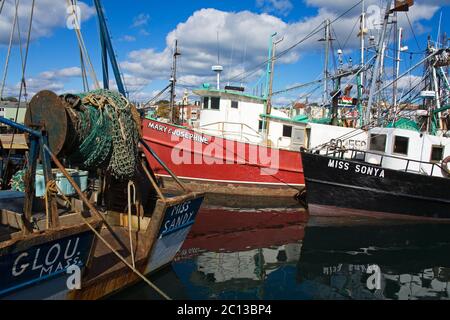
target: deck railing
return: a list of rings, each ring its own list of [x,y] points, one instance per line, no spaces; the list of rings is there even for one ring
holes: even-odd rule
[[[441,172],[445,172],[450,176],[450,172],[439,163],[412,159],[407,159],[402,157],[369,151],[360,150],[356,149],[349,149],[337,148],[334,146],[327,146],[325,155],[332,156],[337,158],[353,160],[360,161],[364,161],[367,159],[367,155],[373,155],[381,158],[378,164],[367,163],[367,164],[383,167],[383,162],[386,158],[398,160],[406,162],[404,169],[395,169],[407,172],[412,172],[425,174],[431,176],[435,173],[435,170],[441,170]],[[411,164],[418,164],[420,169],[423,165],[431,166],[431,172],[429,173],[423,170],[418,172],[411,170]]]
[[[209,131],[216,132],[223,138],[227,135],[238,136],[243,140],[250,141],[250,138],[255,138],[262,139],[262,137],[259,132],[258,132],[248,125],[244,123],[234,122],[228,122],[222,121],[220,122],[216,122],[207,124],[199,127],[200,130],[204,129]],[[225,127],[227,125],[240,126],[240,130],[226,130]],[[244,128],[248,129],[251,132],[244,132]],[[220,128],[208,128],[216,125]]]

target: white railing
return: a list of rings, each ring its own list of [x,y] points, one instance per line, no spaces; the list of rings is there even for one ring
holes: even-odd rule
[[[217,134],[223,138],[226,136],[235,136],[239,137],[241,141],[251,141],[255,139],[262,139],[261,134],[248,125],[243,123],[233,122],[227,122],[224,121],[211,123],[205,125],[199,126],[198,130],[207,130],[213,132],[217,132]],[[232,130],[226,129],[226,125],[230,125],[239,126],[241,130]],[[218,128],[208,128],[212,126],[218,126]],[[244,132],[244,128],[252,132]]]

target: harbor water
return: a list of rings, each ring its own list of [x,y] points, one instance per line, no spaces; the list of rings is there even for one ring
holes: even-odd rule
[[[171,266],[160,271],[150,278],[173,299],[267,299],[271,300],[352,299],[427,299],[448,300],[450,296],[450,224],[441,221],[399,220],[352,215],[337,216],[332,212],[310,217],[306,211],[299,209],[235,210],[220,208],[202,208],[197,221],[183,246]],[[114,295],[109,299],[159,299],[158,295],[146,285],[139,283]]]

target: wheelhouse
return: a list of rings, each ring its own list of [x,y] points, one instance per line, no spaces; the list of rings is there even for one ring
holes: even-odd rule
[[[432,135],[425,133],[411,130],[395,128],[374,128],[369,131],[368,148],[369,153],[366,156],[366,161],[372,164],[381,165],[388,168],[400,170],[405,170],[405,166],[408,165],[408,171],[426,174],[431,174],[433,164],[440,164],[446,157],[450,156],[450,138]],[[433,175],[442,176],[440,170],[434,170]]]

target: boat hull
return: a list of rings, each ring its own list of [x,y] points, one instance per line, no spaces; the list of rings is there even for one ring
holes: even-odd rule
[[[229,205],[231,203],[223,203],[226,194],[241,197],[252,197],[254,202],[259,202],[254,199],[259,196],[266,199],[268,194],[277,198],[283,198],[282,204],[286,204],[286,198],[292,199],[293,204],[295,201],[294,196],[304,188],[303,170],[301,165],[300,152],[274,148],[269,148],[250,143],[246,143],[198,133],[184,127],[180,127],[150,119],[143,119],[143,138],[174,174],[187,183],[192,191],[206,192],[208,203]],[[169,177],[169,173],[146,151],[147,158],[156,175],[165,178]],[[167,187],[172,188],[169,182]],[[238,203],[243,206],[242,201]]]
[[[323,207],[333,207],[351,209],[350,212],[365,213],[374,213],[379,214],[383,213],[435,218],[450,218],[450,179],[435,177],[388,169],[369,165],[365,163],[324,156],[306,152],[302,152],[302,162],[304,166],[307,192],[306,197],[311,214],[323,213]]]
[[[95,237],[93,232],[83,227],[69,229],[60,233],[36,236],[32,236],[27,239],[21,240],[1,249],[0,264],[0,271],[2,275],[0,282],[0,299],[10,300],[35,299],[65,299],[69,289],[68,283],[73,272],[67,271],[70,266],[77,265],[81,275],[89,262],[92,250],[95,244]]]
[[[158,200],[149,225],[144,231],[132,233],[133,243],[133,250],[135,254],[135,268],[143,275],[150,275],[170,264],[182,246],[188,234],[197,218],[197,214],[203,201],[204,195],[191,193],[184,196],[175,197],[166,201]],[[81,289],[70,291],[68,299],[79,300],[95,300],[104,298],[113,294],[142,280],[133,270],[127,266],[116,256],[103,243],[99,242],[96,249],[92,263],[92,268],[87,272]],[[112,237],[110,232],[103,231],[102,237],[117,251],[125,253],[124,258],[132,264],[131,249],[129,239],[128,229],[121,226],[114,226],[115,236],[121,240],[124,248]]]

